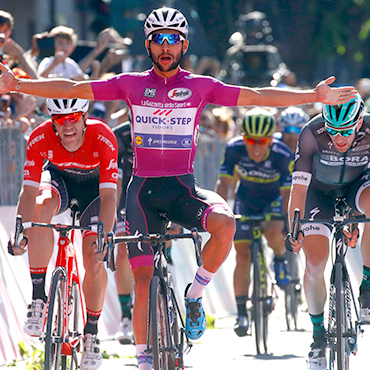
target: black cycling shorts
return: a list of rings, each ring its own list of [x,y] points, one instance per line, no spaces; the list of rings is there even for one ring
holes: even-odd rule
[[[68,175],[52,169],[46,169],[42,172],[40,189],[49,189],[58,195],[59,203],[57,213],[57,215],[67,210],[72,199],[77,199],[79,207],[80,216],[79,221],[80,225],[85,227],[97,223],[100,209],[99,182],[90,180],[85,182],[78,182],[74,181],[73,177],[69,177]]]
[[[325,219],[332,218],[334,215],[334,206],[337,198],[341,197],[345,197],[348,204],[351,207],[352,211],[363,213],[359,204],[359,198],[363,190],[370,186],[370,170],[367,170],[354,181],[335,190],[328,192],[326,191],[324,186],[314,184],[310,184],[307,194],[304,218]],[[331,228],[325,225],[317,223],[311,223],[307,224],[303,224],[302,229],[305,235],[322,235],[329,238],[331,233]]]
[[[195,184],[195,180],[192,174],[178,176],[154,178],[144,178],[133,176],[128,186],[127,193],[126,218],[126,231],[127,235],[136,235],[152,233],[165,233],[165,225],[169,220],[188,229],[195,227],[200,231],[207,231],[207,218],[211,211],[217,207],[225,208],[232,213],[230,208],[222,197],[216,193],[208,190],[201,189]],[[128,253],[132,269],[143,266],[153,266],[153,259],[149,244],[145,243],[128,243]]]

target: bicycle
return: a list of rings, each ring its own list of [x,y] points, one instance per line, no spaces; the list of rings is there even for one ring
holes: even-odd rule
[[[297,239],[301,224],[310,223],[315,223],[324,224],[333,228],[332,249],[332,259],[334,254],[334,261],[330,277],[328,329],[326,334],[329,348],[329,370],[349,370],[349,357],[351,353],[356,355],[357,349],[357,337],[364,332],[360,325],[370,324],[367,322],[360,321],[358,306],[354,298],[354,295],[348,271],[346,265],[345,258],[348,248],[343,228],[347,225],[370,222],[364,215],[356,216],[351,215],[351,210],[347,203],[345,198],[337,198],[334,208],[334,216],[330,219],[308,219],[300,218],[300,209],[295,209],[292,227],[293,229],[292,234],[294,239]],[[355,322],[353,322],[352,313],[352,308],[355,313]]]
[[[154,258],[154,270],[150,285],[149,298],[148,331],[147,329],[147,353],[152,353],[154,370],[176,370],[184,368],[183,355],[190,351],[192,344],[186,333],[184,322],[175,293],[173,279],[167,268],[166,251],[165,242],[174,239],[182,239],[189,238],[193,240],[198,267],[203,265],[201,250],[201,237],[198,233],[197,228],[192,228],[191,233],[171,234],[152,234],[136,236],[130,236],[114,237],[112,233],[107,234],[107,264],[114,267],[114,247],[117,243],[140,242],[148,242],[151,246]]]
[[[16,228],[15,235],[16,247],[24,229],[35,227],[44,227],[54,229],[59,233],[58,244],[58,249],[55,267],[52,273],[47,303],[47,309],[41,337],[40,340],[45,343],[44,366],[44,370],[72,370],[79,369],[77,355],[81,346],[82,334],[80,326],[80,319],[82,315],[83,328],[86,322],[85,310],[75,248],[72,243],[73,237],[69,238],[69,232],[76,230],[92,230],[93,226],[85,227],[75,225],[78,209],[77,203],[72,201],[70,206],[72,218],[72,225],[55,224],[28,222],[22,223],[22,216],[18,215],[16,221]],[[98,238],[98,247],[100,251],[103,249],[103,225],[100,221],[97,226]],[[70,357],[69,365],[67,360]]]
[[[285,216],[277,215],[254,215],[248,216],[236,215],[236,219],[241,222],[248,221],[253,230],[253,240],[249,247],[251,254],[250,262],[251,270],[250,276],[252,282],[252,297],[251,318],[254,325],[256,349],[258,355],[268,352],[268,316],[273,311],[277,297],[278,297],[275,286],[276,284],[275,279],[272,279],[267,266],[262,239],[262,231],[261,224],[265,221],[277,221],[286,220]],[[290,294],[291,290],[286,290],[286,294]],[[287,300],[290,302],[293,300]]]

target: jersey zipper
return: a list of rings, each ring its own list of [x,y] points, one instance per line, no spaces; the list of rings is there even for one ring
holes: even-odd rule
[[[344,174],[346,165],[346,161],[348,150],[344,153],[344,155],[343,159],[344,157],[343,166],[341,168],[340,178],[339,180],[339,184],[342,184],[343,182]]]

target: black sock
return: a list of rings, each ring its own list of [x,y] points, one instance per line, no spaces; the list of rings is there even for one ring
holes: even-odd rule
[[[42,299],[46,304],[47,300],[47,297],[45,293],[45,283],[46,273],[31,273],[31,278],[33,287],[32,298],[34,300],[38,299]]]
[[[101,311],[97,312],[92,312],[94,311],[87,310],[87,321],[84,330],[84,335],[88,333],[93,334],[97,334],[98,330],[97,325],[98,325],[98,321],[100,317],[101,313]]]
[[[246,303],[248,299],[248,296],[246,295],[242,296],[236,296],[236,300],[238,313],[238,316],[247,316]]]
[[[120,307],[121,305],[122,318],[128,317],[131,321],[131,306],[132,308],[131,300],[131,296],[129,295],[124,294],[124,295],[121,294],[117,297],[119,297]]]

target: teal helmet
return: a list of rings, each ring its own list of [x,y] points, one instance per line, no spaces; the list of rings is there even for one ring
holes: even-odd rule
[[[267,110],[260,108],[254,108],[246,113],[243,119],[242,125],[241,127],[243,132],[245,136],[260,137],[271,137],[275,130],[276,126],[276,122],[275,118],[273,114]]]
[[[352,127],[356,125],[362,116],[364,112],[364,103],[362,97],[357,93],[355,98],[344,104],[338,105],[323,105],[323,115],[325,122],[326,126],[330,128],[338,131],[347,129]]]

